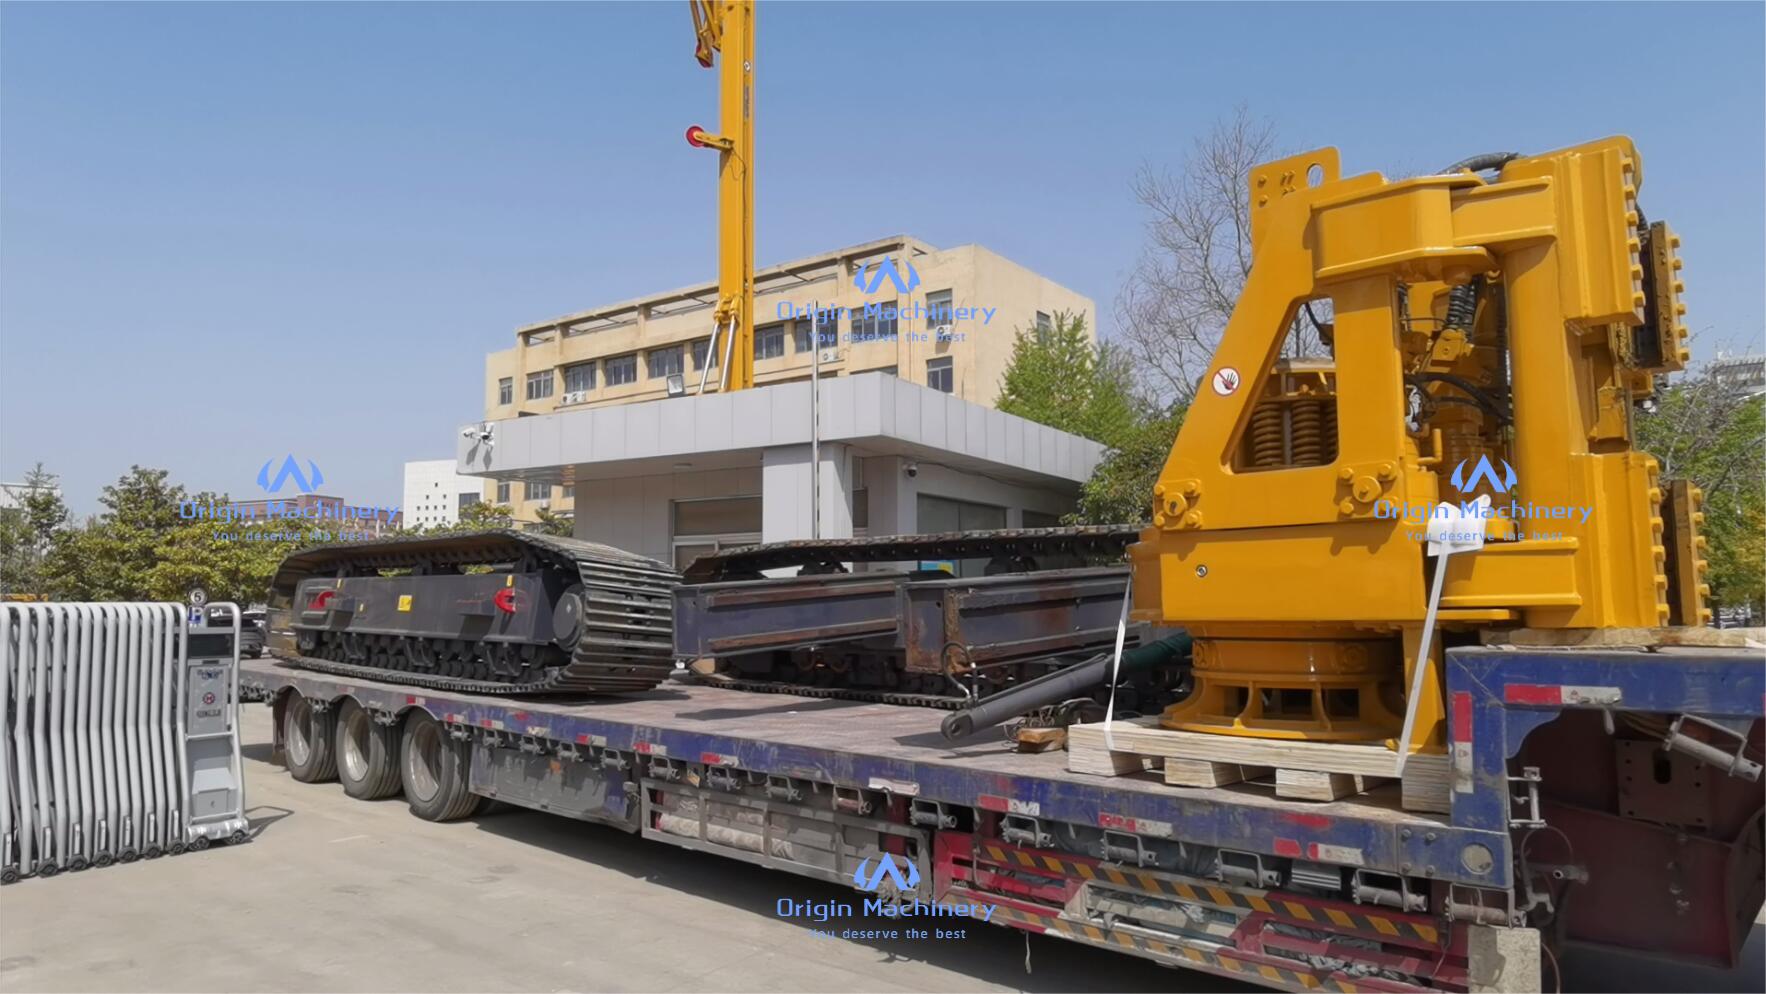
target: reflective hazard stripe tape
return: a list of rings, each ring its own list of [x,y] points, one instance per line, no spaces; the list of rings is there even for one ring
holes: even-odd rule
[[[1577,706],[1581,705],[1604,706],[1616,705],[1622,702],[1621,688],[1598,686],[1519,684],[1507,684],[1504,688],[1504,700],[1508,703],[1523,705],[1550,706]]]
[[[1450,708],[1450,760],[1452,776],[1452,789],[1454,793],[1465,794],[1473,793],[1475,789],[1473,743],[1474,705],[1470,691],[1456,691],[1451,695]]]
[[[1002,867],[1027,869],[1046,874],[1097,882],[1231,911],[1258,913],[1306,924],[1358,931],[1373,937],[1398,940],[1414,945],[1440,946],[1442,939],[1441,929],[1425,921],[1381,913],[1362,906],[1336,906],[1288,898],[1265,891],[1244,890],[1217,882],[1186,878],[1021,848],[986,840],[977,854]]]

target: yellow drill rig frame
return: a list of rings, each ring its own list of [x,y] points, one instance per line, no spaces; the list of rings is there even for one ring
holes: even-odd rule
[[[1639,213],[1642,161],[1629,138],[1613,137],[1541,155],[1479,157],[1438,174],[1391,181],[1376,173],[1342,177],[1337,150],[1328,147],[1257,166],[1249,175],[1253,263],[1242,294],[1154,490],[1154,519],[1133,548],[1135,618],[1187,627],[1195,637],[1195,694],[1166,711],[1167,727],[1273,738],[1393,741],[1399,734],[1429,611],[1429,568],[1445,569],[1408,751],[1442,748],[1441,645],[1491,627],[1600,628],[1700,624],[1705,618],[1695,492],[1666,526],[1656,460],[1633,447],[1632,406],[1653,392],[1653,375],[1682,369],[1688,357],[1675,236]],[[1489,497],[1479,551],[1431,560],[1422,535],[1442,501],[1473,512]],[[1326,356],[1283,355],[1296,329],[1313,325]],[[1668,548],[1683,550],[1670,577]]]

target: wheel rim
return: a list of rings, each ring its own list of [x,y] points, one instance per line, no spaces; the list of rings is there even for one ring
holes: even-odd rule
[[[296,695],[289,703],[287,737],[286,747],[291,765],[304,766],[311,756],[311,723],[313,714],[311,704],[305,697]]]
[[[406,751],[406,764],[408,775],[406,791],[425,803],[439,794],[441,782],[442,744],[438,726],[431,722],[422,722],[414,730]]]
[[[369,768],[369,737],[371,731],[368,712],[360,708],[353,708],[345,723],[342,739],[343,749],[341,759],[349,779],[357,782],[367,779]]]

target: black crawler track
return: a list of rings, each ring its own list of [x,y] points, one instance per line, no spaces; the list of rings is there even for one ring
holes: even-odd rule
[[[429,688],[502,695],[603,694],[649,690],[665,679],[672,668],[672,590],[679,576],[664,564],[614,548],[574,539],[512,531],[489,531],[319,547],[298,552],[285,559],[271,585],[271,648],[274,654],[297,665],[339,675],[386,680]],[[378,570],[417,569],[433,571],[524,562],[562,571],[583,587],[584,613],[581,635],[563,665],[546,665],[518,680],[473,677],[462,672],[438,673],[409,668],[413,653],[387,653],[387,665],[368,665],[315,657],[299,648],[294,594],[305,579],[372,575]],[[454,663],[454,669],[470,666],[493,678],[488,665]],[[412,637],[379,636],[395,645]]]

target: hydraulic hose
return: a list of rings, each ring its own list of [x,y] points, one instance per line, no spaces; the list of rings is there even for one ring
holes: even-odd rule
[[[948,740],[961,739],[1039,708],[1086,695],[1108,679],[1113,654],[1107,652],[1092,657],[1081,663],[1047,674],[987,698],[968,708],[951,714],[941,724],[941,733]],[[1189,634],[1182,632],[1123,651],[1120,670],[1123,675],[1181,663],[1188,658],[1193,640]]]
[[[1474,155],[1450,165],[1441,171],[1442,174],[1449,174],[1465,171],[1476,172],[1499,169],[1508,162],[1521,157],[1519,152],[1491,152]]]

